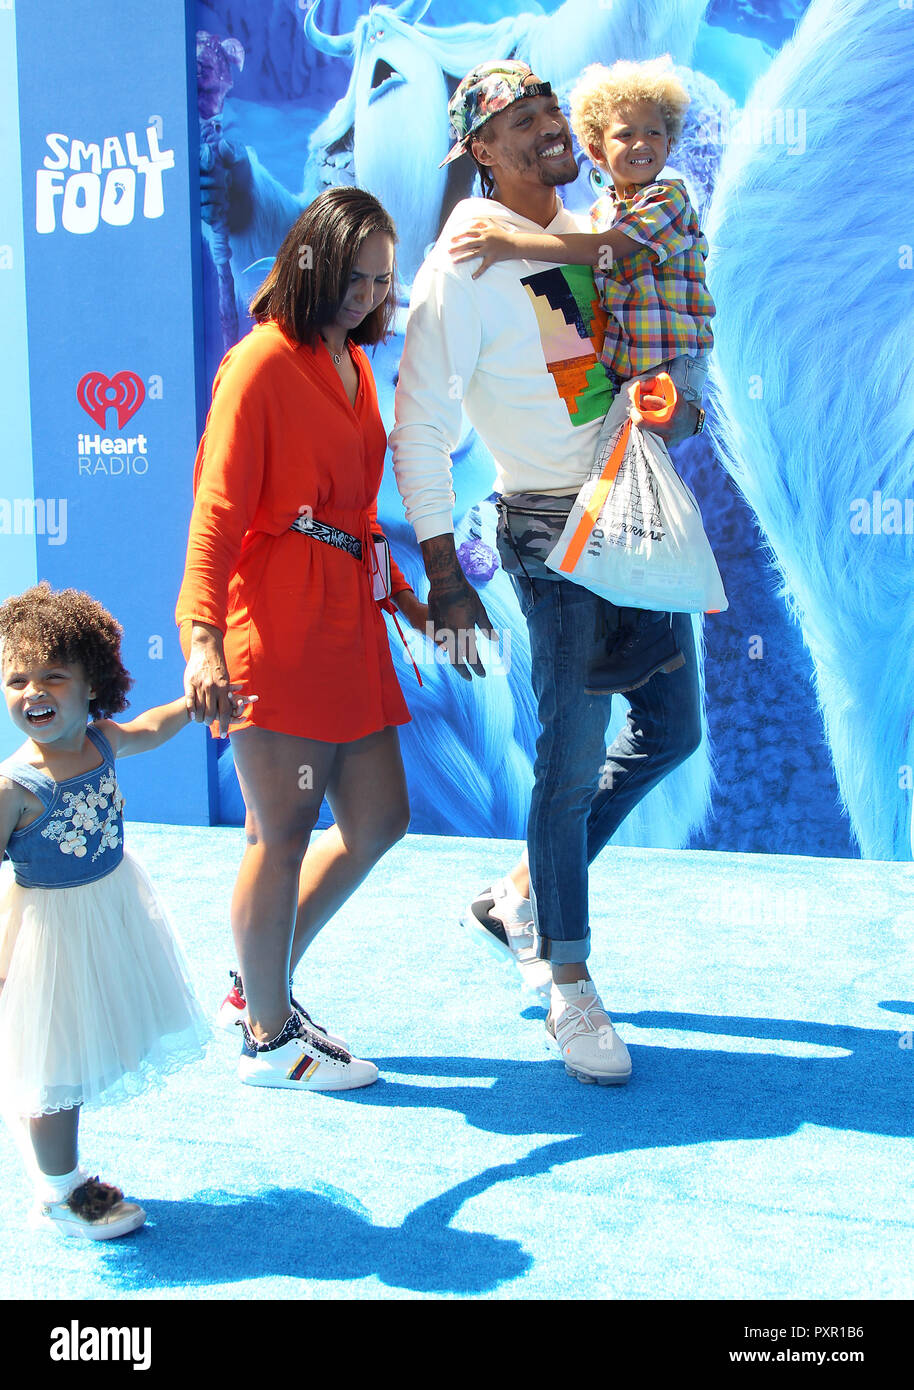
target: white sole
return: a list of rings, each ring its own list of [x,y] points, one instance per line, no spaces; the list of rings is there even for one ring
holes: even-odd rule
[[[632,1073],[631,1066],[626,1073],[601,1073],[589,1072],[568,1062],[564,1057],[557,1039],[546,1028],[545,1033],[547,1046],[563,1063],[566,1073],[584,1084],[596,1084],[601,1086],[624,1085],[629,1081]]]
[[[311,1079],[293,1079],[275,1071],[247,1071],[239,1064],[238,1075],[243,1084],[270,1089],[288,1089],[305,1092],[326,1092],[359,1089],[375,1083],[380,1075],[375,1067],[373,1075],[368,1075],[361,1079],[353,1079],[351,1074],[329,1073],[320,1078],[316,1073]]]
[[[503,965],[510,966],[517,970],[522,988],[527,995],[534,999],[548,1003],[551,992],[551,979],[540,988],[527,980],[514,952],[507,946],[502,943],[468,909],[461,921],[463,926],[469,928],[477,939],[497,961]]]
[[[73,1223],[56,1221],[50,1218],[37,1217],[30,1223],[33,1229],[52,1230],[59,1238],[66,1239],[101,1241],[115,1239],[131,1233],[144,1225],[146,1220],[146,1211],[140,1210],[118,1222],[96,1228]]]

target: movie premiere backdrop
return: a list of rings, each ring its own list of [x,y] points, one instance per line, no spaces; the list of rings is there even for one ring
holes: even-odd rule
[[[153,9],[130,0],[0,0],[0,142],[5,192],[0,239],[5,335],[0,401],[8,432],[0,517],[0,588],[5,596],[40,577],[89,589],[122,620],[137,709],[179,694],[183,667],[172,617],[190,512],[193,459],[219,359],[252,326],[245,307],[297,213],[328,184],[359,183],[383,201],[399,227],[398,265],[404,289],[395,336],[371,359],[389,429],[411,280],[454,203],[474,191],[469,160],[437,168],[450,144],[445,104],[460,77],[484,58],[520,56],[553,84],[563,101],[586,64],[670,53],[693,101],[670,168],[687,181],[711,245],[709,280],[717,305],[708,430],[675,456],[699,501],[728,591],[729,612],[704,619],[705,736],[701,748],[642,803],[614,837],[617,843],[899,859],[911,857],[914,672],[914,393],[911,370],[914,217],[907,183],[914,60],[914,0],[453,0],[371,4],[364,0],[172,0]],[[392,652],[414,719],[401,733],[416,831],[519,838],[525,833],[536,729],[525,625],[495,552],[492,460],[468,423],[453,460],[459,556],[502,636],[487,680],[462,683],[420,635],[408,634],[423,685],[392,628]],[[194,728],[123,774],[130,815],[151,821],[240,824],[244,814],[229,746]],[[422,562],[389,467],[378,508],[398,563],[421,592]],[[585,212],[603,187],[603,174],[578,150],[579,178],[559,192],[569,207]],[[583,312],[573,325],[582,358],[597,356],[596,327]],[[628,709],[617,696],[608,742]]]

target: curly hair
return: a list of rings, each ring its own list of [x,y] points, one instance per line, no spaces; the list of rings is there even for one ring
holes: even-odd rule
[[[595,63],[585,69],[570,95],[571,126],[580,144],[587,148],[603,149],[604,131],[618,112],[638,102],[647,101],[657,104],[662,114],[668,135],[675,143],[680,137],[690,96],[675,74],[669,55],[642,62],[619,60],[610,68]]]
[[[20,595],[8,598],[0,607],[0,636],[4,666],[10,655],[31,657],[40,661],[81,664],[95,692],[88,709],[93,719],[105,718],[127,708],[127,692],[134,682],[120,660],[122,628],[103,606],[84,592],[72,589],[54,592],[47,581],[42,581]]]

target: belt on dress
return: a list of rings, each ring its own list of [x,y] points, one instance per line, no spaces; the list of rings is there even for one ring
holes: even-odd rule
[[[345,551],[361,562],[363,554],[363,548],[361,540],[342,529],[320,521],[308,515],[301,515],[289,525],[291,530],[310,536]]]
[[[358,561],[362,561],[365,550],[361,539],[352,535],[341,528],[320,521],[307,514],[298,516],[290,525],[289,529],[314,538],[349,553]],[[420,687],[423,682],[414,658],[397,619],[395,608],[389,596],[380,602],[382,607],[391,615],[399,635],[412,664]],[[366,524],[366,530],[370,538],[370,532]]]

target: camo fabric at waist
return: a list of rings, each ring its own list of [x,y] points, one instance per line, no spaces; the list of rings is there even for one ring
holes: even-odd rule
[[[577,496],[576,491],[558,496],[534,493],[519,493],[502,496],[495,504],[498,512],[497,547],[502,567],[507,573],[524,575],[528,579],[558,580],[560,576],[546,566],[544,560],[558,542]]]

